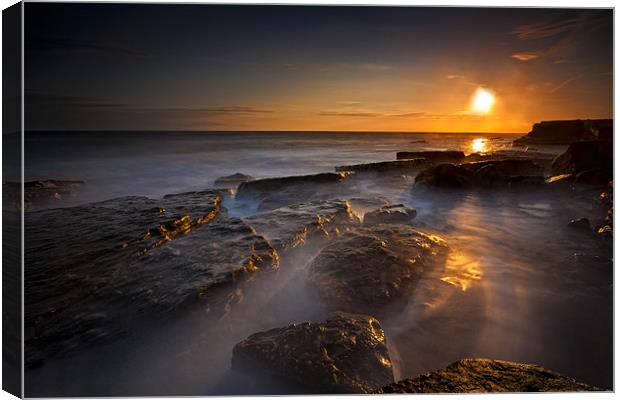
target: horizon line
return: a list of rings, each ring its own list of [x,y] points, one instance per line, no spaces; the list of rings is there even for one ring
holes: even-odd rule
[[[343,130],[172,130],[168,129],[164,130],[134,129],[101,130],[89,129],[73,129],[69,130],[63,129],[29,129],[22,131],[25,133],[32,132],[67,133],[112,133],[131,132],[172,133],[377,133],[381,134],[385,133],[420,134],[501,134],[507,135],[518,134],[525,134],[528,132],[505,132],[461,131],[381,131],[375,130],[371,131]]]

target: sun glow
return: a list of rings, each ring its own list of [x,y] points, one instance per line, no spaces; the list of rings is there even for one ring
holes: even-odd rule
[[[472,152],[477,153],[486,152],[487,148],[487,146],[486,139],[482,138],[477,138],[472,140],[470,147]]]
[[[493,93],[489,90],[479,87],[476,91],[472,97],[471,104],[471,110],[476,113],[482,114],[486,114],[490,112],[495,102],[495,97]]]

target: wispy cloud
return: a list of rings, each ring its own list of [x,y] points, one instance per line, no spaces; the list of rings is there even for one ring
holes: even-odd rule
[[[528,40],[534,40],[552,37],[578,28],[582,22],[579,18],[572,18],[553,22],[548,22],[526,25],[522,25],[515,28],[512,33],[521,39]]]
[[[549,90],[549,93],[554,93],[560,90],[566,86],[579,78],[579,76],[575,76],[565,80],[559,84],[553,87]]]
[[[512,53],[511,57],[519,61],[526,62],[536,59],[539,57],[537,53],[531,52],[518,52],[513,54]]]
[[[447,75],[446,78],[447,79],[451,80],[456,79],[463,79],[466,77],[462,75],[451,74],[453,75]]]
[[[322,111],[317,114],[322,116],[343,117],[378,117],[385,116],[385,114],[376,112],[358,111]]]
[[[153,56],[150,53],[107,42],[95,40],[61,39],[43,38],[35,38],[25,42],[28,49],[39,51],[55,51],[59,50],[63,51],[92,52],[97,52],[116,55],[122,55],[132,57],[144,58]]]
[[[344,67],[347,68],[365,71],[374,72],[382,72],[393,71],[398,69],[398,67],[391,65],[386,64],[370,63],[365,63],[353,64],[347,63],[349,64],[343,64]]]

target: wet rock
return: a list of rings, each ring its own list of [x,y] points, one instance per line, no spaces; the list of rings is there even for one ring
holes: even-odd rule
[[[475,175],[476,179],[478,185],[482,187],[493,188],[504,187],[507,183],[507,178],[500,168],[493,164],[487,164],[482,166],[475,171]]]
[[[578,141],[598,139],[611,141],[611,136],[613,129],[613,119],[600,119],[598,120],[577,120],[555,121],[545,121],[534,124],[531,131],[525,136],[514,141],[514,144],[520,145],[535,144],[567,144]]]
[[[597,229],[597,233],[600,237],[608,239],[612,239],[613,237],[613,229],[612,225],[608,224],[603,226],[602,226]]]
[[[322,323],[301,323],[254,334],[236,345],[233,350],[231,369],[261,377],[265,375],[273,376],[297,385],[315,393],[369,393],[385,385],[393,380],[393,372],[386,341],[385,333],[377,320],[370,316],[338,312]]]
[[[237,198],[259,198],[276,191],[314,185],[328,185],[340,183],[350,175],[344,171],[340,173],[323,173],[311,175],[292,176],[275,178],[260,179],[247,182],[243,182],[239,185],[237,193]]]
[[[471,171],[477,171],[481,168],[488,165],[492,165],[503,174],[507,176],[534,175],[542,175],[543,171],[543,168],[530,159],[517,158],[507,159],[463,163],[459,165]]]
[[[560,174],[562,175],[557,175],[549,177],[545,181],[546,186],[551,187],[557,188],[572,187],[574,183],[575,179],[575,174]]]
[[[402,204],[396,204],[382,207],[376,210],[364,214],[364,225],[374,225],[382,223],[387,224],[408,224],[417,214],[416,209],[407,207]]]
[[[413,286],[424,270],[434,268],[445,262],[446,244],[441,238],[421,232],[404,225],[378,225],[371,228],[360,228],[349,231],[331,241],[314,259],[309,269],[309,282],[333,309],[357,312],[381,309],[400,300],[406,300],[406,296],[411,294]]]
[[[555,158],[551,167],[551,171],[553,175],[573,173],[577,173],[589,170],[601,170],[606,174],[607,180],[611,179],[613,172],[613,147],[610,142],[602,141],[586,141],[571,143],[566,151]]]
[[[580,219],[575,219],[571,220],[568,226],[575,229],[584,230],[591,230],[591,228],[590,221],[586,218],[578,218]]]
[[[334,200],[322,200],[282,207],[270,211],[259,213],[245,219],[259,234],[264,236],[279,251],[297,247],[302,245],[312,238],[321,237],[329,237],[337,235],[348,227],[358,225],[360,221],[359,217],[354,213],[348,201]]]
[[[486,359],[463,359],[452,364],[444,369],[420,375],[414,378],[400,381],[384,387],[376,392],[381,394],[392,393],[448,393],[489,392],[560,392],[597,391],[601,389],[558,374],[536,365]]]
[[[451,164],[441,164],[421,171],[415,178],[415,185],[421,185],[448,188],[463,188],[472,187],[475,183],[475,175],[472,170],[464,167]]]
[[[214,187],[219,188],[237,188],[240,183],[247,182],[254,180],[252,176],[239,173],[234,174],[218,178],[214,182]]]
[[[386,206],[390,204],[388,199],[382,197],[368,198],[362,198],[356,197],[354,198],[350,198],[347,200],[354,209],[359,210],[365,211],[369,211]]]
[[[508,186],[511,188],[519,188],[523,187],[532,188],[540,188],[544,187],[545,183],[545,179],[543,175],[535,176],[516,176],[508,178]]]
[[[91,344],[112,338],[129,331],[135,320],[150,315],[164,315],[202,297],[206,299],[229,282],[237,282],[261,269],[272,270],[278,268],[278,255],[265,239],[255,233],[252,227],[238,219],[226,217],[221,207],[219,194],[213,190],[170,195],[158,200],[144,197],[126,197],[77,207],[31,212],[26,215],[25,272],[25,327],[31,334],[26,344],[26,362],[59,356]]]
[[[349,165],[335,167],[336,172],[342,172],[347,171],[360,173],[369,172],[378,173],[408,170],[410,170],[418,168],[426,163],[424,159],[419,158],[417,159],[413,159],[397,161],[390,161]]]
[[[421,158],[433,162],[461,162],[465,157],[464,152],[460,151],[418,151],[414,152],[398,152],[396,156],[398,160],[415,159],[419,159]]]

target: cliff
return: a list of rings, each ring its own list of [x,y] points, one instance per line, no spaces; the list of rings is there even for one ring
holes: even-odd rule
[[[542,144],[568,144],[576,141],[591,140],[597,140],[612,141],[613,133],[613,119],[598,119],[594,120],[570,120],[544,121],[534,124],[531,131],[526,135],[512,142],[517,145]]]

